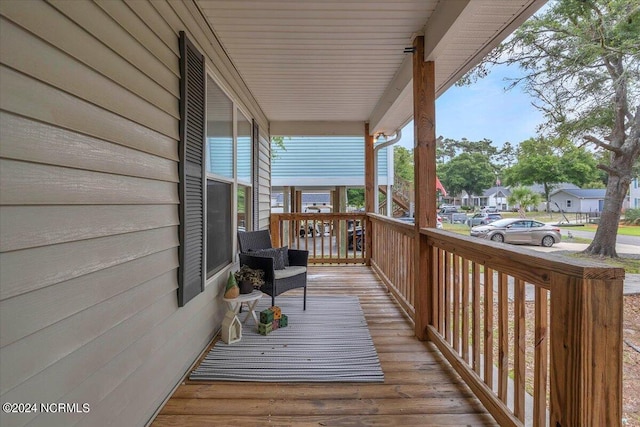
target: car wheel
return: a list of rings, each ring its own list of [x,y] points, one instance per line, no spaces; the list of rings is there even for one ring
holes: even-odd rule
[[[544,247],[552,247],[555,242],[554,238],[551,236],[546,236],[542,239],[541,244]]]
[[[491,238],[492,241],[499,242],[504,242],[504,237],[502,234],[498,233],[495,233]]]

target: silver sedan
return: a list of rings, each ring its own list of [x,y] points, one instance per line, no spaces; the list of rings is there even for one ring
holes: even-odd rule
[[[548,225],[538,221],[527,219],[512,218],[499,220],[487,225],[473,227],[470,232],[471,236],[488,239],[493,241],[517,244],[529,244],[540,245],[546,247],[551,247],[555,243],[559,243],[561,239],[560,229],[556,227]]]

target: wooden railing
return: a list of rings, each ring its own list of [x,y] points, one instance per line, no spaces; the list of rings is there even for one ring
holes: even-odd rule
[[[309,250],[309,263],[316,264],[328,263],[333,264],[367,264],[370,250],[367,249],[369,232],[369,222],[366,214],[360,213],[284,213],[271,215],[271,233],[274,246],[282,246],[286,245],[292,248]]]
[[[412,226],[371,214],[373,236],[371,264],[417,325],[425,325],[424,335],[433,342],[501,425],[512,426],[530,425],[545,426],[621,425],[622,349],[622,297],[623,269],[540,253],[523,248],[495,243],[432,229],[420,230],[420,258],[414,258],[418,245],[415,240],[416,232]],[[426,277],[417,286],[410,281],[417,272],[414,259]]]
[[[415,316],[414,303],[414,271],[415,237],[416,233],[414,225],[406,223],[376,214],[370,214],[373,240],[372,244],[371,265],[390,291],[411,317]]]

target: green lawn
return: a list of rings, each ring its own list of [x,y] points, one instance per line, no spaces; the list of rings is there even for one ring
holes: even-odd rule
[[[640,236],[640,226],[630,225],[626,225],[620,224],[618,230],[618,235],[636,236]],[[588,224],[580,228],[580,230],[584,229],[586,231],[590,231],[594,232],[598,229],[596,224]]]

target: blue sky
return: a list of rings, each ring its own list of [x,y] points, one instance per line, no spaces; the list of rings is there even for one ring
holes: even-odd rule
[[[509,83],[504,81],[504,77],[515,77],[519,71],[517,67],[498,66],[493,68],[488,76],[469,86],[459,87],[453,86],[436,100],[436,135],[444,138],[478,140],[485,138],[492,140],[495,146],[500,147],[507,141],[516,144],[536,135],[536,127],[543,122],[543,115],[531,105],[532,99],[518,87],[508,91],[503,90]],[[413,148],[413,121],[403,129],[403,135],[399,144],[408,148]]]

